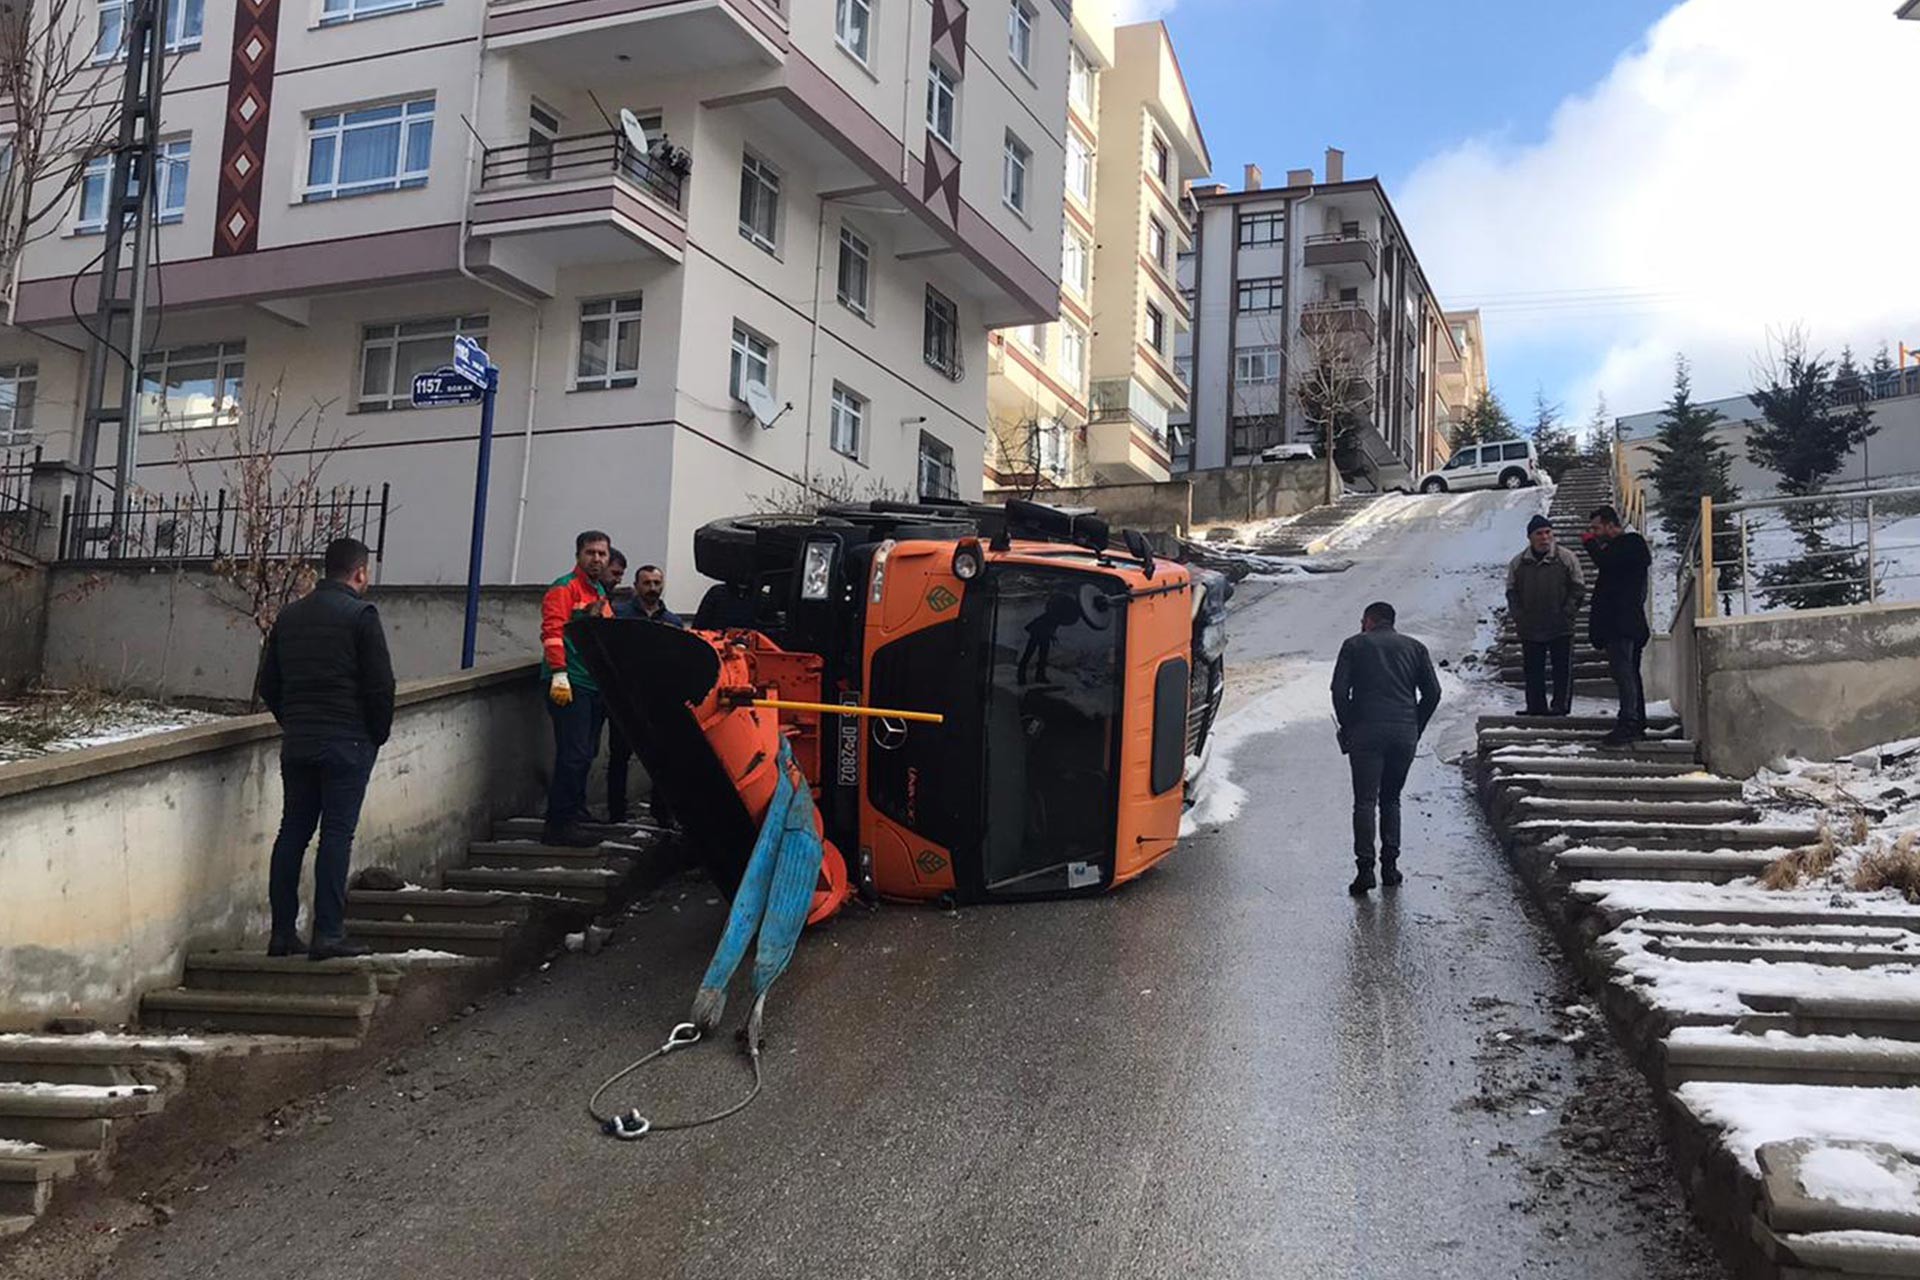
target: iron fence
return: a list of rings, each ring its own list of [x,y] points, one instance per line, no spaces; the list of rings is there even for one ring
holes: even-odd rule
[[[1794,497],[1776,497],[1715,504],[1705,500],[1679,562],[1680,586],[1697,583],[1699,616],[1759,614],[1779,610],[1871,605],[1887,601],[1920,599],[1920,486],[1897,487],[1859,488]],[[1712,536],[1702,538],[1702,528],[1712,528]]]
[[[19,552],[32,551],[44,514],[31,502],[31,489],[34,472],[42,457],[40,447],[0,449],[0,544]]]
[[[62,505],[60,543],[70,561],[134,563],[211,562],[256,556],[269,560],[319,560],[331,541],[348,536],[366,543],[376,564],[383,558],[391,485],[339,486],[293,500],[279,500],[248,507],[224,489],[206,493],[136,495],[127,506],[122,528],[115,534],[113,499],[94,498],[83,520],[70,499]]]
[[[527,182],[563,181],[603,174],[620,175],[673,209],[681,209],[687,159],[682,150],[661,145],[648,154],[635,149],[620,132],[606,132],[547,139],[522,144],[485,148],[480,185],[484,191]]]

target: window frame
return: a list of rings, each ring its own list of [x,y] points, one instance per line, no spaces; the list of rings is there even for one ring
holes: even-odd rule
[[[1090,114],[1094,106],[1097,72],[1092,61],[1075,41],[1070,40],[1068,78],[1068,93],[1070,102]],[[1076,84],[1084,86],[1084,93],[1075,93]]]
[[[361,324],[352,413],[411,411],[411,377],[404,387],[393,386],[398,374],[400,349],[407,344],[436,339],[444,340],[446,354],[441,363],[451,363],[453,339],[457,336],[468,336],[484,343],[489,331],[490,317],[486,312],[433,316]],[[375,348],[389,351],[387,375],[388,390],[385,395],[369,396],[366,389],[368,356]]]
[[[1172,168],[1170,147],[1165,138],[1156,131],[1150,137],[1149,158],[1149,169],[1163,190],[1169,188],[1171,181]]]
[[[1234,371],[1236,387],[1270,386],[1277,385],[1280,379],[1280,349],[1276,344],[1236,349]],[[1253,367],[1257,364],[1264,370],[1264,374],[1256,373]]]
[[[829,408],[829,446],[832,451],[853,461],[864,463],[866,443],[865,424],[871,404],[869,399],[837,380],[832,383]],[[843,423],[851,421],[851,447],[844,447],[841,437]]]
[[[960,77],[951,72],[937,60],[930,59],[927,84],[926,125],[928,133],[951,151],[958,153],[958,138]],[[945,131],[941,131],[941,105],[944,105]]]
[[[184,220],[189,194],[187,184],[190,178],[191,141],[189,137],[160,140],[156,145],[152,162],[157,180],[154,184],[159,200],[164,200],[178,181],[180,204],[171,209],[156,202],[153,211],[153,223],[158,226],[176,225]],[[110,192],[113,155],[97,156],[85,165],[77,190],[78,207],[72,229],[76,235],[103,234],[106,224],[106,203]],[[94,219],[86,216],[90,190],[98,180],[99,214]],[[170,155],[172,148],[179,148],[179,156]]]
[[[430,93],[423,96],[332,108],[307,114],[303,133],[306,140],[305,178],[300,189],[300,204],[325,203],[371,195],[426,188],[431,177],[433,140],[437,110],[436,97]],[[351,133],[357,130],[373,131],[387,128],[391,122],[398,126],[391,176],[344,185],[339,181],[341,157]],[[314,181],[316,142],[331,138],[331,179],[322,183]],[[407,168],[417,131],[425,130],[426,164],[420,169]],[[392,122],[382,118],[349,123],[349,118],[390,110],[399,112]],[[317,127],[326,119],[334,122],[330,127]]]
[[[778,256],[782,226],[782,172],[750,149],[742,149],[738,227],[741,237],[756,247],[774,256]],[[766,232],[749,220],[747,206],[750,184],[755,193],[753,212],[757,216],[764,210],[768,226]]]
[[[149,433],[228,427],[238,421],[245,387],[246,343],[242,341],[181,345],[152,351],[143,355],[136,411],[138,431]],[[205,414],[175,416],[167,413],[167,373],[178,366],[211,363],[214,367],[213,381],[217,389],[212,410]],[[148,413],[149,395],[159,410],[154,414]],[[150,383],[157,389],[149,393]]]
[[[342,9],[338,11],[328,9],[331,0],[322,0],[321,12],[317,25],[322,28],[342,26],[351,23],[438,5],[443,0],[345,0]]]
[[[1171,235],[1169,228],[1156,216],[1150,215],[1148,221],[1148,244],[1149,256],[1156,266],[1164,272],[1170,269],[1169,254]]]
[[[643,335],[644,293],[632,293],[580,299],[571,390],[592,391],[630,389],[638,385],[643,363],[641,344]],[[603,322],[608,327],[604,342],[605,370],[597,375],[582,372],[588,349],[586,326]],[[623,338],[630,326],[635,332],[632,366],[627,368],[619,361]],[[602,312],[591,308],[606,308]]]
[[[1085,206],[1091,208],[1094,188],[1095,152],[1074,130],[1068,129],[1065,142],[1065,161],[1066,189]],[[1077,163],[1083,180],[1077,185],[1074,178]]]
[[[872,323],[872,243],[843,221],[840,227],[836,263],[836,293],[839,304],[853,314]],[[848,287],[848,265],[850,261],[858,263],[860,291],[857,299],[850,294]]]
[[[106,65],[123,60],[126,56],[127,12],[134,0],[98,0],[95,6],[94,44],[88,60],[95,65]],[[166,0],[162,18],[162,37],[165,53],[179,54],[196,50],[202,46],[205,23],[205,0],[196,0],[197,27],[189,36],[184,30],[189,0]],[[111,51],[104,48],[107,25],[104,20],[108,11],[118,11],[113,26],[116,37]],[[176,34],[176,13],[180,30]]]
[[[1034,152],[1010,130],[1005,135],[1003,154],[1003,170],[1002,199],[1005,206],[1025,220],[1028,215],[1031,174]]]
[[[1158,354],[1165,355],[1167,333],[1166,314],[1157,304],[1150,300],[1144,303],[1144,319],[1148,344],[1150,348]]]
[[[1092,246],[1072,224],[1063,219],[1063,245],[1062,280],[1082,299],[1090,298]],[[1078,257],[1078,271],[1069,271],[1068,263]]]
[[[923,313],[923,362],[950,381],[959,382],[965,376],[962,362],[958,304],[930,283],[925,286]],[[942,327],[945,333],[944,342],[940,339]]]
[[[836,0],[834,24],[836,45],[864,67],[870,67],[873,36],[873,0]],[[856,28],[850,20],[856,11],[862,16],[857,26],[859,41],[857,46],[848,33]]]
[[[1008,52],[1015,65],[1031,77],[1033,49],[1037,11],[1025,0],[1009,0],[1008,23]]]
[[[1059,358],[1057,366],[1062,372],[1071,375],[1076,387],[1086,378],[1089,336],[1076,322],[1062,319]],[[1070,349],[1077,357],[1070,363],[1067,358]]]
[[[1264,314],[1285,310],[1284,280],[1281,276],[1247,278],[1236,282],[1235,310],[1237,314]],[[1262,295],[1266,297],[1267,305],[1261,306],[1250,305],[1250,301]]]
[[[728,390],[731,398],[744,405],[744,388],[747,382],[759,380],[772,392],[774,388],[776,343],[737,319],[733,322],[731,335]],[[749,361],[758,361],[763,371],[763,376],[757,379],[746,376]]]
[[[941,500],[958,500],[957,470],[952,446],[923,429],[920,433],[916,461],[916,490],[919,500],[924,502],[931,498]],[[940,482],[940,492],[930,492],[927,483],[930,462]]]
[[[0,366],[0,413],[7,415],[7,425],[0,429],[0,447],[19,447],[33,442],[33,423],[37,399],[38,361],[19,361]]]
[[[1284,210],[1267,210],[1239,214],[1236,223],[1236,245],[1241,248],[1251,248],[1264,247],[1284,243],[1286,235],[1286,215]]]

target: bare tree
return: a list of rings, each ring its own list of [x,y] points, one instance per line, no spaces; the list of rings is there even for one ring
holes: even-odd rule
[[[1288,399],[1296,406],[1326,454],[1328,502],[1339,497],[1341,473],[1362,468],[1366,460],[1359,439],[1375,400],[1372,345],[1361,334],[1343,331],[1333,326],[1303,327],[1296,336],[1287,362]]]
[[[57,231],[64,221],[57,216],[84,178],[87,163],[112,151],[117,129],[114,100],[124,63],[96,59],[89,20],[97,6],[75,0],[13,0],[0,6],[0,100],[11,119],[0,126],[0,244],[0,264],[9,305],[13,299],[21,254],[30,244]]]
[[[772,490],[746,495],[745,502],[753,515],[813,515],[828,507],[870,501],[904,502],[913,500],[915,495],[906,490],[899,489],[879,476],[857,476],[843,468],[838,474],[816,471],[807,482],[791,477]]]

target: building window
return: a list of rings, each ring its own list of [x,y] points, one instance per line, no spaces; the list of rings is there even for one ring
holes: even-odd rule
[[[156,144],[153,162],[157,177],[154,218],[160,225],[180,223],[185,213],[190,154],[190,140],[183,139]],[[89,162],[84,171],[80,189],[80,208],[75,230],[86,234],[104,230],[113,157],[103,155]],[[137,177],[129,172],[129,194],[137,197],[140,191]]]
[[[835,29],[837,43],[863,64],[868,63],[872,20],[872,0],[836,0]]]
[[[1060,357],[1060,369],[1067,374],[1076,387],[1085,376],[1087,341],[1085,332],[1072,323],[1063,322],[1061,326]]]
[[[1152,138],[1150,151],[1152,172],[1163,188],[1169,185],[1171,177],[1171,166],[1169,146],[1163,138],[1156,135]]]
[[[926,363],[952,381],[959,381],[963,375],[960,353],[958,314],[956,304],[930,285],[926,289],[923,340],[924,359]]]
[[[1238,283],[1236,304],[1238,312],[1245,313],[1269,312],[1279,310],[1283,307],[1283,288],[1280,276],[1244,280]]]
[[[780,199],[780,176],[772,167],[751,154],[744,154],[742,165],[739,208],[739,230],[741,235],[770,253],[777,249]]]
[[[1284,424],[1276,416],[1233,417],[1231,427],[1231,448],[1236,459],[1256,457],[1265,449],[1282,442]]]
[[[1242,247],[1269,245],[1281,243],[1285,236],[1285,216],[1282,211],[1241,214],[1238,219],[1238,244]]]
[[[772,390],[772,344],[736,322],[732,334],[729,386],[729,393],[733,399],[744,401],[747,383],[757,382]]]
[[[1147,337],[1150,347],[1157,352],[1164,352],[1166,335],[1164,314],[1154,303],[1146,303],[1145,313]]]
[[[1176,357],[1174,361],[1174,369],[1177,380],[1183,385],[1191,386],[1193,358],[1190,354]]]
[[[1171,423],[1169,429],[1171,469],[1176,472],[1186,472],[1193,470],[1193,449],[1192,428],[1189,423]]]
[[[1095,73],[1090,61],[1077,44],[1070,44],[1069,57],[1069,96],[1073,104],[1090,114],[1093,104]]]
[[[1063,229],[1063,281],[1081,297],[1086,298],[1090,293],[1090,247],[1084,238],[1069,225]]]
[[[1238,351],[1235,357],[1235,382],[1241,386],[1270,385],[1278,382],[1280,374],[1280,354],[1278,346],[1266,346]]]
[[[1066,476],[1068,469],[1068,449],[1069,429],[1064,421],[1056,417],[1041,425],[1037,433],[1038,455],[1036,463],[1042,473],[1056,478]]]
[[[868,403],[865,398],[836,382],[833,386],[830,407],[830,446],[834,451],[857,461],[861,458],[864,441],[864,424]]]
[[[1021,69],[1028,70],[1031,66],[1035,11],[1023,0],[1010,0],[1008,23],[1008,44],[1010,56]]]
[[[1149,255],[1154,264],[1164,270],[1168,268],[1169,235],[1166,227],[1158,218],[1149,218],[1148,243]]]
[[[37,366],[34,362],[0,366],[0,446],[17,446],[31,442],[37,385]]]
[[[640,348],[642,296],[635,294],[582,302],[579,335],[579,349],[574,386],[577,391],[632,387],[636,385],[640,367]]]
[[[420,8],[440,3],[440,0],[324,0],[321,26],[328,26],[389,13]]]
[[[430,168],[435,99],[428,97],[407,102],[314,116],[308,120],[309,154],[304,200],[313,202],[426,185]]]
[[[930,62],[927,94],[926,115],[928,130],[951,149],[955,146],[957,111],[957,79],[937,62]]]
[[[1028,177],[1032,160],[1032,151],[1009,133],[1005,140],[1003,171],[1003,200],[1009,208],[1024,216],[1027,207]]]
[[[952,448],[929,433],[922,432],[919,441],[918,468],[918,495],[921,500],[954,500],[958,498],[957,477]]]
[[[1014,328],[1008,331],[1010,338],[1037,355],[1044,355],[1046,326],[1042,325],[1027,325]]]
[[[837,271],[837,298],[840,303],[855,314],[865,318],[870,316],[870,289],[871,247],[865,240],[844,225],[840,232]]]
[[[1077,134],[1069,131],[1066,138],[1066,184],[1069,191],[1079,198],[1083,204],[1091,204],[1093,180],[1093,157],[1090,148]]]
[[[366,326],[363,331],[360,387],[355,407],[361,412],[411,409],[412,380],[416,374],[433,371],[451,363],[454,336],[472,337],[484,344],[489,320],[485,313],[461,317],[442,317],[402,323]]]
[[[234,424],[238,418],[244,386],[245,342],[235,342],[168,349],[151,353],[143,360],[138,422],[143,430],[181,430]]]
[[[205,0],[165,0],[164,40],[166,52],[182,52],[198,48],[201,42]],[[124,56],[127,27],[131,12],[131,0],[99,0],[97,11],[96,40],[92,57],[97,61],[111,61]]]

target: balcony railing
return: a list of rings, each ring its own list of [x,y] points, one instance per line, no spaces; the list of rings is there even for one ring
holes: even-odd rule
[[[1308,235],[1305,239],[1305,266],[1323,268],[1345,265],[1364,266],[1370,275],[1378,271],[1378,242],[1371,236],[1361,232],[1338,231]]]
[[[682,209],[685,169],[671,165],[658,148],[651,154],[636,151],[621,133],[603,132],[485,149],[480,188],[490,190],[530,183],[571,181],[609,173],[627,180],[672,209]]]
[[[1308,333],[1332,331],[1347,332],[1359,332],[1372,340],[1377,334],[1377,321],[1371,309],[1362,301],[1329,300],[1307,303],[1302,309],[1301,326]]]

